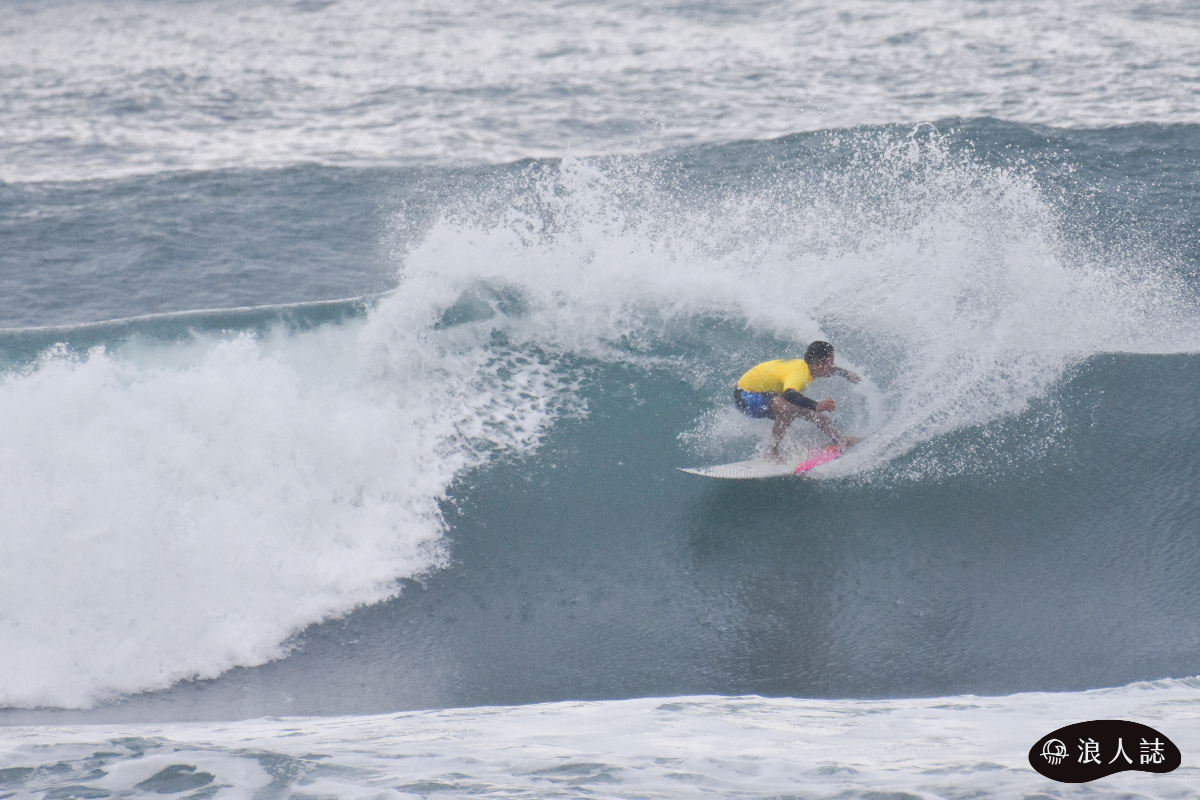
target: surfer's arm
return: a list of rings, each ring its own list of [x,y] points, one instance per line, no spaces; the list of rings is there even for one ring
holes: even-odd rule
[[[852,383],[856,383],[861,381],[861,377],[852,371],[839,367],[834,367],[831,374],[842,377]]]
[[[816,410],[818,406],[817,402],[807,397],[794,389],[785,389],[782,395],[783,399],[795,406],[811,410]]]
[[[793,405],[806,409],[819,412],[832,411],[836,409],[834,401],[830,399],[825,400],[818,403],[802,394],[798,391],[794,389],[786,389],[782,394],[782,398]]]

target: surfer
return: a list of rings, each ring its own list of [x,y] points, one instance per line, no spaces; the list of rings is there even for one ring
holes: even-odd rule
[[[791,424],[798,418],[811,422],[839,448],[846,448],[860,439],[840,434],[826,414],[837,409],[834,399],[815,401],[800,393],[815,379],[837,375],[855,384],[861,380],[860,375],[834,365],[834,347],[826,341],[815,341],[808,346],[803,359],[775,360],[761,363],[746,372],[737,382],[734,392],[735,404],[741,412],[753,418],[767,418],[775,421],[766,455],[776,460],[781,460],[778,448],[783,436]]]

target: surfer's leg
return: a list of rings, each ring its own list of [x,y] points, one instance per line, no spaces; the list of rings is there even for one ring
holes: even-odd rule
[[[831,439],[837,446],[848,446],[855,442],[848,442],[849,437],[842,436],[825,413],[793,406],[797,413],[793,416],[807,420],[816,426],[820,431]]]
[[[767,450],[767,454],[771,459],[782,460],[778,448],[784,435],[794,420],[805,410],[785,400],[780,396],[775,396],[771,404],[769,417],[774,420],[770,441]]]

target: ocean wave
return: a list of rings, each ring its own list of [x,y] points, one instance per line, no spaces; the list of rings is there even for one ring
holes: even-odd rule
[[[438,199],[438,214],[396,212],[398,288],[378,297],[286,312],[278,308],[148,318],[63,329],[3,333],[15,352],[0,380],[0,482],[7,535],[0,542],[4,617],[0,625],[0,705],[80,707],[280,658],[307,626],[395,596],[402,583],[448,564],[444,507],[459,480],[500,459],[532,454],[559,419],[588,412],[588,376],[610,366],[676,382],[711,399],[707,410],[668,422],[694,453],[731,455],[756,448],[764,431],[727,408],[731,381],[755,361],[799,352],[813,338],[832,340],[840,360],[866,376],[863,386],[814,386],[839,398],[840,423],[869,439],[821,475],[935,484],[946,475],[990,468],[987,448],[927,447],[1026,414],[1082,363],[1106,352],[1193,353],[1200,347],[1200,323],[1194,289],[1167,253],[1133,239],[1116,249],[1079,235],[1066,204],[1020,163],[991,163],[934,129],[837,131],[777,143],[734,172],[712,166],[742,150],[728,146],[706,161],[691,150],[644,159],[569,159],[516,166],[484,175],[466,195]]]

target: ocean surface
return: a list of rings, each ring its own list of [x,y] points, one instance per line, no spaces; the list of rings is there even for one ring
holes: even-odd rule
[[[1200,32],[1197,2],[560,2],[9,0],[0,4],[0,799],[509,797],[982,798],[1200,797]],[[837,399],[836,425],[865,441],[805,479],[711,482],[675,469],[750,458],[771,429],[732,408],[732,382],[760,360],[797,356],[823,338],[864,381],[817,380],[810,396]],[[1057,784],[1029,768],[1029,746],[1063,724],[1126,718],[1157,728],[1182,749],[1183,766],[1166,776],[1127,772],[1084,785]],[[815,429],[798,422],[786,446],[820,445]]]

